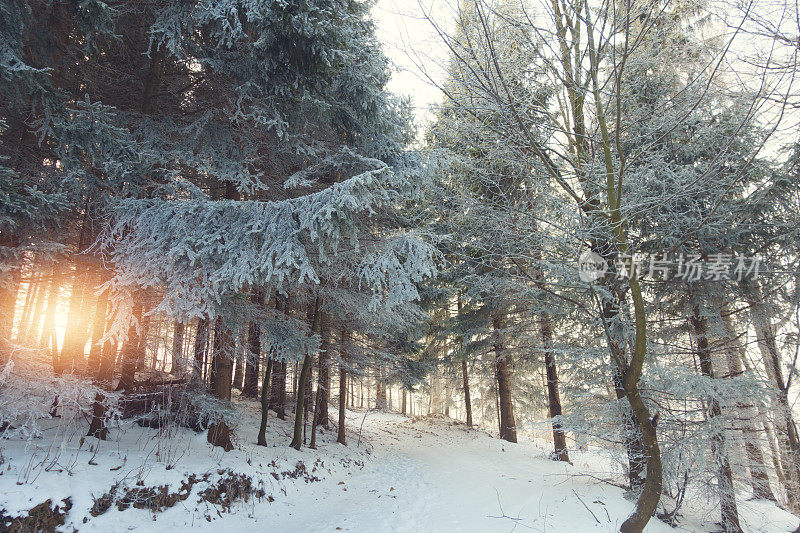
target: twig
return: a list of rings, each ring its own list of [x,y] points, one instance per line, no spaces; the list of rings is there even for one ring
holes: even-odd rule
[[[583,505],[590,513],[598,524],[600,524],[600,522],[596,515],[593,512],[586,504],[573,488],[572,491]]]

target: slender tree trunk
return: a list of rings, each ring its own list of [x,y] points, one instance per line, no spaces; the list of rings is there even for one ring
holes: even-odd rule
[[[776,427],[786,492],[789,507],[795,512],[800,511],[800,440],[788,398],[787,383],[784,379],[774,331],[770,316],[763,302],[763,296],[758,285],[749,283],[743,286],[750,310],[750,316],[756,333],[757,343],[768,379],[776,390]]]
[[[345,426],[347,399],[348,399],[348,385],[346,365],[348,361],[347,353],[348,331],[346,327],[342,327],[340,335],[340,357],[341,361],[339,365],[339,401],[338,424],[337,442],[346,446],[346,430]]]
[[[771,489],[767,467],[762,450],[757,441],[758,432],[756,425],[759,415],[753,407],[742,402],[737,402],[736,406],[742,425],[741,429],[745,454],[747,458],[753,495],[756,498],[777,501]],[[728,305],[721,305],[721,313],[726,335],[725,352],[729,374],[734,376],[743,373],[742,364],[743,349],[737,338],[730,316]]]
[[[264,373],[260,397],[261,413],[261,418],[258,436],[257,439],[257,444],[267,446],[265,434],[268,420],[269,402],[270,380],[273,368],[275,363],[272,358],[268,358],[267,365]]]
[[[88,362],[88,373],[91,375],[98,375],[103,347],[100,342],[105,332],[105,325],[108,306],[108,294],[104,290],[97,298],[94,317],[92,324],[92,332],[91,343]]]
[[[65,335],[62,348],[61,361],[65,371],[75,371],[85,368],[84,349],[88,335],[88,321],[86,317],[89,297],[89,286],[93,277],[88,258],[83,255],[89,243],[93,240],[92,221],[92,200],[87,197],[84,209],[79,238],[77,253],[74,260],[74,270]]]
[[[32,344],[39,340],[39,332],[43,316],[43,311],[51,285],[54,281],[52,275],[47,277],[44,273],[40,278],[39,287],[37,291],[36,300],[30,321],[29,321],[25,336],[27,341]]]
[[[303,441],[303,423],[306,406],[306,391],[310,382],[311,367],[313,358],[311,354],[306,354],[303,360],[302,367],[298,381],[298,385],[296,397],[296,402],[294,432],[290,446],[298,450],[301,448]],[[311,323],[311,328],[312,332],[317,331],[319,327],[320,314],[319,310],[320,304],[319,296],[318,295],[314,304],[313,317]]]
[[[552,348],[552,319],[548,313],[542,313],[540,316],[540,329],[544,350],[547,381],[548,403],[551,419],[562,415],[562,407],[559,393],[557,369]],[[552,424],[554,447],[554,459],[569,462],[569,458],[565,435],[560,422],[554,420]]]
[[[401,389],[401,413],[404,415],[408,414],[407,413],[407,392],[404,386]]]
[[[51,281],[47,295],[47,303],[45,309],[45,315],[40,343],[40,346],[47,347],[50,342],[54,340],[55,334],[55,317],[58,300],[60,284],[60,272],[58,263],[53,263],[51,274]],[[56,348],[53,353],[54,357],[54,369],[57,374],[59,370],[58,357],[58,352]]]
[[[276,363],[277,371],[273,373],[271,395],[270,401],[271,407],[279,419],[286,420],[286,413],[285,409],[286,403],[286,384],[288,369],[287,362],[285,359]]]
[[[140,349],[141,337],[139,330],[142,325],[143,307],[141,303],[135,303],[133,309],[133,314],[136,321],[136,325],[131,326],[128,331],[128,338],[122,348],[122,354],[121,375],[116,390],[130,393],[135,383],[135,377],[136,371],[139,366],[139,359],[143,353]]]
[[[742,529],[740,525],[735,497],[735,491],[730,464],[726,451],[724,429],[720,428],[711,438],[711,447],[717,468],[717,480],[721,507],[723,531],[727,533],[741,533]],[[713,367],[707,334],[707,317],[701,316],[699,303],[693,303],[691,321],[697,344],[696,353],[700,362],[701,374],[710,379],[714,379]],[[709,422],[713,424],[715,419],[721,417],[722,413],[719,403],[715,398],[709,398],[710,410]]]
[[[245,361],[247,353],[247,342],[236,343],[235,353],[233,363],[233,369],[232,388],[241,391],[243,387]],[[241,339],[245,341],[247,339]]]
[[[248,330],[248,340],[247,344],[248,348],[245,359],[245,367],[244,384],[242,390],[242,395],[251,398],[255,398],[258,393],[258,380],[260,360],[260,337],[261,333],[259,321],[255,320],[250,323]],[[254,288],[251,297],[251,303],[260,309],[264,307],[264,301],[265,297],[264,290],[259,288]],[[267,382],[267,397],[269,401],[269,382]]]
[[[385,384],[383,380],[383,367],[378,367],[376,371],[376,375],[375,379],[376,383],[376,409],[382,410],[386,410],[387,406],[386,389]]]
[[[173,325],[173,332],[171,362],[171,373],[175,375],[181,376],[185,373],[186,369],[183,350],[185,330],[185,325],[181,320],[176,320]]]
[[[328,405],[330,401],[330,360],[331,330],[328,322],[328,317],[326,313],[322,313],[320,321],[322,344],[318,359],[317,403],[315,406],[315,413],[313,425],[321,425],[327,429],[329,426]]]
[[[215,396],[220,399],[229,401],[231,398],[231,385],[235,342],[231,331],[224,323],[222,317],[218,317],[215,323],[212,360],[212,390]]]
[[[509,442],[517,443],[516,425],[514,417],[511,395],[511,389],[509,363],[503,338],[504,319],[501,313],[496,312],[492,320],[494,332],[495,368],[498,387],[499,408],[500,416],[499,426],[500,428],[500,438]]]
[[[30,318],[36,297],[36,294],[39,290],[40,283],[42,276],[35,272],[31,272],[28,280],[26,293],[22,311],[22,313],[17,332],[17,338],[19,341],[23,341],[27,331]]]
[[[206,347],[208,340],[208,319],[203,317],[197,320],[194,348],[194,357],[192,367],[191,381],[196,384],[202,383],[203,379],[203,371]]]
[[[10,358],[11,352],[10,344],[12,337],[12,331],[18,293],[21,276],[20,270],[15,268],[8,275],[7,279],[0,279],[0,365],[4,366]]]

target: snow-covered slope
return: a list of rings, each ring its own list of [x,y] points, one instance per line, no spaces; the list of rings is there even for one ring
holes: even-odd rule
[[[7,440],[2,443],[4,462],[0,479],[0,504],[13,516],[50,498],[56,503],[69,496],[72,504],[64,531],[180,531],[188,529],[206,531],[496,531],[529,530],[547,532],[615,531],[633,507],[620,488],[599,480],[591,466],[600,463],[598,456],[574,454],[575,466],[548,460],[544,443],[529,441],[511,445],[482,432],[442,418],[416,419],[379,412],[348,412],[349,446],[337,445],[333,431],[322,431],[319,449],[296,451],[288,447],[290,423],[271,418],[267,447],[255,446],[257,404],[240,401],[243,415],[238,428],[238,448],[227,454],[206,444],[205,435],[182,430],[172,439],[159,438],[158,431],[134,426],[114,433],[114,439],[100,444],[94,439],[70,438],[60,451],[45,446],[47,437],[36,443],[42,450],[32,458],[31,447],[20,441]],[[116,502],[125,488],[169,485],[167,492],[176,492],[192,474],[204,479],[193,485],[188,496],[160,512],[130,507],[120,510]],[[740,501],[740,510],[746,531],[759,532],[791,531],[799,520],[766,502]],[[251,476],[256,493],[229,506],[204,500],[199,495],[232,472]],[[689,503],[677,530],[711,531],[718,513],[703,500]],[[116,499],[106,511],[94,516],[89,511],[114,484],[119,484]],[[654,518],[646,528],[651,532],[676,531]]]

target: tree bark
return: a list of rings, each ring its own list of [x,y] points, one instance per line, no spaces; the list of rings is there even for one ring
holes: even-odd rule
[[[331,330],[329,326],[329,318],[326,313],[322,313],[320,318],[321,348],[318,358],[317,402],[315,406],[315,413],[313,425],[321,425],[328,430],[329,424],[328,405],[330,401],[330,362]]]
[[[540,316],[540,329],[544,351],[547,382],[548,403],[551,419],[562,415],[562,407],[559,393],[557,369],[552,348],[552,319],[548,313],[542,313]],[[554,447],[554,459],[562,461],[569,462],[569,458],[565,435],[560,422],[553,420],[552,427]]]
[[[183,322],[179,320],[176,320],[173,325],[173,330],[171,368],[171,373],[175,375],[184,375],[186,368],[183,352],[184,337],[185,331],[185,326]]]
[[[267,365],[264,373],[260,398],[261,414],[261,418],[258,436],[257,439],[257,444],[267,446],[265,434],[268,420],[269,402],[269,389],[271,374],[275,363],[272,358],[268,358]]]
[[[235,342],[231,331],[225,324],[222,317],[218,317],[215,322],[212,362],[213,373],[212,386],[212,390],[215,396],[220,399],[229,401],[231,398],[231,387],[234,351],[235,347]]]
[[[509,363],[503,338],[504,318],[501,312],[496,312],[493,317],[492,322],[494,331],[495,368],[498,387],[499,408],[500,416],[499,415],[500,438],[509,442],[517,443],[516,425],[514,417],[511,393]]]
[[[103,347],[100,342],[105,332],[106,317],[108,306],[108,294],[104,290],[97,298],[94,317],[92,324],[92,331],[91,344],[87,366],[89,375],[98,375]]]
[[[774,330],[769,313],[764,304],[760,288],[757,284],[743,283],[744,291],[749,305],[750,315],[756,333],[757,345],[762,357],[765,370],[768,378],[776,390],[776,429],[783,470],[783,476],[789,507],[796,512],[800,511],[800,441],[788,397],[787,383],[784,379]]]
[[[383,368],[379,366],[376,370],[376,375],[375,379],[376,383],[376,409],[382,410],[386,410],[387,406],[386,389],[385,384],[383,380]]]
[[[762,450],[757,441],[758,431],[755,424],[759,416],[753,406],[737,401],[736,406],[742,425],[741,430],[744,448],[750,472],[751,487],[755,498],[768,500],[776,502],[777,500],[770,486],[768,471]],[[731,319],[728,305],[723,304],[720,309],[725,330],[726,341],[724,346],[729,375],[734,376],[743,373],[742,363],[743,349],[737,338]]]
[[[131,391],[135,383],[135,375],[140,363],[139,358],[144,353],[140,350],[141,336],[138,328],[142,327],[143,305],[139,302],[135,303],[132,311],[136,324],[131,326],[128,331],[128,337],[122,348],[122,354],[121,375],[116,390],[128,393]]]
[[[248,329],[248,340],[247,344],[248,348],[245,355],[245,371],[244,382],[242,390],[242,396],[251,398],[255,398],[258,393],[258,379],[260,368],[260,336],[261,334],[260,325],[257,320],[252,320]],[[251,303],[260,309],[263,308],[265,296],[263,289],[258,288],[254,288],[251,297]],[[266,380],[267,392],[267,398],[269,401],[269,388],[270,382]],[[272,363],[273,367],[276,363]]]
[[[204,317],[197,319],[197,324],[195,336],[194,351],[194,356],[192,365],[191,382],[195,384],[203,383],[203,368],[204,364],[206,347],[208,340],[208,319]]]
[[[742,529],[739,520],[731,469],[729,459],[726,451],[724,429],[721,428],[713,434],[711,441],[711,448],[717,468],[717,480],[721,507],[723,531],[727,533],[741,533]],[[701,374],[710,379],[714,379],[713,365],[707,335],[707,317],[701,316],[699,303],[693,301],[692,308],[691,322],[697,343],[696,353],[700,363]],[[710,409],[709,422],[713,424],[715,419],[721,417],[722,413],[720,405],[716,398],[709,398]]]
[[[340,351],[339,378],[339,398],[338,425],[337,442],[346,446],[346,430],[345,426],[346,410],[348,395],[348,385],[346,365],[348,360],[347,353],[348,331],[346,327],[342,327],[340,337]]]
[[[293,437],[290,446],[298,450],[301,448],[303,441],[303,423],[306,405],[306,391],[309,386],[312,361],[313,358],[311,354],[306,354],[303,360],[302,367],[298,381],[298,385],[296,399],[295,420]],[[313,333],[319,329],[320,314],[319,309],[321,303],[318,295],[314,304],[313,317],[311,323],[311,329]]]

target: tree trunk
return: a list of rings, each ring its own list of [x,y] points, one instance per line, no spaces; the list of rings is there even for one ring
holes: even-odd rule
[[[278,418],[282,420],[286,420],[286,413],[285,409],[286,403],[286,382],[288,370],[286,359],[276,363],[276,370],[273,374],[270,401],[270,405]]]
[[[348,360],[347,353],[348,331],[343,326],[340,336],[340,357],[341,361],[339,365],[339,402],[337,442],[346,446],[346,430],[345,426],[346,410],[348,395],[348,385],[346,365]]]
[[[796,512],[800,511],[800,441],[788,398],[787,383],[784,379],[774,331],[770,316],[763,302],[763,298],[759,285],[748,284],[744,287],[757,340],[757,344],[762,357],[765,370],[768,378],[776,390],[776,429],[779,439],[779,447],[783,469],[783,475],[789,508]]]
[[[173,325],[173,329],[171,369],[171,373],[175,375],[180,376],[185,373],[186,368],[183,351],[185,328],[184,322],[176,320]]]
[[[231,385],[235,342],[232,334],[230,330],[224,323],[222,317],[218,317],[215,323],[212,360],[212,391],[217,398],[230,401],[231,397]]]
[[[306,354],[303,360],[302,367],[298,381],[296,400],[295,418],[293,438],[290,444],[290,446],[298,450],[301,448],[303,441],[303,424],[306,405],[306,391],[309,386],[312,361],[312,354]],[[311,321],[311,331],[314,332],[319,329],[320,314],[319,310],[320,304],[319,296],[317,296],[313,310],[313,317]]]
[[[244,382],[242,390],[242,396],[254,398],[258,395],[258,378],[260,367],[260,337],[261,333],[259,321],[253,320],[250,324],[248,330],[248,339],[247,344],[248,348],[245,354],[245,371]],[[258,288],[254,288],[251,297],[251,303],[259,309],[263,309],[265,296],[263,289]],[[270,381],[267,380],[267,399],[269,404]],[[272,363],[274,369],[275,363]]]
[[[387,409],[387,404],[386,391],[385,384],[383,380],[383,371],[382,367],[378,367],[376,371],[376,375],[375,379],[376,383],[376,409],[383,410]]]
[[[261,412],[261,418],[258,436],[257,439],[257,444],[267,446],[265,434],[268,420],[269,402],[270,380],[273,368],[275,363],[271,357],[267,362],[267,364],[263,378],[260,400]]]
[[[758,431],[756,425],[759,416],[754,407],[737,401],[736,407],[742,424],[741,431],[744,443],[744,448],[750,472],[750,479],[754,498],[768,500],[776,502],[777,500],[771,489],[767,467],[762,450],[757,441]],[[730,318],[729,306],[721,305],[721,312],[725,333],[726,341],[724,346],[729,375],[735,376],[743,373],[742,364],[743,349],[737,338],[733,325]]]
[[[83,255],[90,238],[90,214],[91,200],[87,198],[82,220],[78,245],[78,251],[74,261],[74,271],[72,287],[70,294],[67,322],[60,360],[64,371],[69,372],[84,368],[84,348],[88,334],[88,321],[85,317],[89,296],[88,284],[90,284],[91,270],[87,260]]]
[[[39,291],[42,276],[35,272],[31,272],[28,281],[24,304],[23,303],[22,314],[17,331],[17,337],[18,341],[24,341],[28,327],[31,313],[32,314],[36,296]]]
[[[54,371],[57,375],[60,371],[60,365],[55,332],[55,315],[58,302],[58,295],[60,284],[59,267],[57,263],[53,263],[51,274],[52,277],[47,296],[47,302],[45,310],[45,315],[40,343],[40,346],[44,348],[50,348],[53,358]]]
[[[87,374],[96,376],[99,372],[100,361],[103,347],[100,342],[105,332],[105,324],[108,305],[108,294],[104,290],[98,297],[96,303],[94,317],[92,324],[92,330],[90,350],[87,365]]]
[[[328,317],[326,313],[321,314],[320,330],[322,343],[318,359],[317,403],[315,406],[315,413],[313,425],[321,425],[328,430],[329,424],[328,405],[330,401],[330,361],[331,331],[328,321]]]
[[[504,326],[502,313],[496,312],[492,320],[494,332],[495,368],[498,387],[499,408],[500,416],[499,424],[500,432],[500,438],[509,442],[517,443],[516,425],[513,412],[513,406],[511,396],[511,390],[509,364],[502,332]]]
[[[46,298],[49,291],[50,284],[53,283],[52,278],[48,280],[46,275],[42,274],[39,279],[33,311],[26,328],[25,339],[29,344],[34,343],[38,340],[38,334],[40,327],[42,316],[42,312]]]
[[[143,353],[140,349],[141,336],[138,329],[142,326],[143,306],[141,303],[135,303],[132,311],[136,324],[131,326],[128,331],[128,337],[122,348],[122,354],[121,375],[116,390],[128,393],[131,391],[135,383],[135,375],[140,363],[139,358]]]
[[[203,379],[203,368],[204,364],[206,347],[208,340],[208,319],[203,317],[197,320],[194,348],[194,355],[192,367],[191,382],[197,384],[202,383]]]
[[[711,448],[717,468],[717,480],[721,507],[723,531],[727,533],[741,533],[742,529],[739,520],[731,469],[725,446],[724,428],[720,428],[711,438]],[[700,363],[701,374],[710,379],[714,379],[713,367],[707,334],[707,317],[701,316],[699,303],[693,303],[691,321],[697,344],[696,353]],[[710,409],[709,422],[713,424],[715,419],[721,417],[722,412],[719,403],[716,398],[709,398]]]
[[[551,418],[555,418],[562,415],[562,407],[559,393],[557,369],[552,348],[552,319],[548,313],[542,313],[540,317],[540,329],[544,351],[547,382],[548,404]],[[562,461],[569,462],[569,458],[565,435],[560,422],[553,420],[552,427],[554,446],[554,459]]]
[[[232,388],[241,391],[243,387],[244,373],[245,364],[247,353],[247,341],[249,337],[249,330],[247,337],[240,340],[240,342],[236,343],[236,347],[234,352],[233,367]]]
[[[8,275],[7,279],[0,279],[0,365],[4,367],[10,358],[11,352],[10,346],[12,335],[13,322],[16,306],[21,275],[19,269],[15,268]]]

